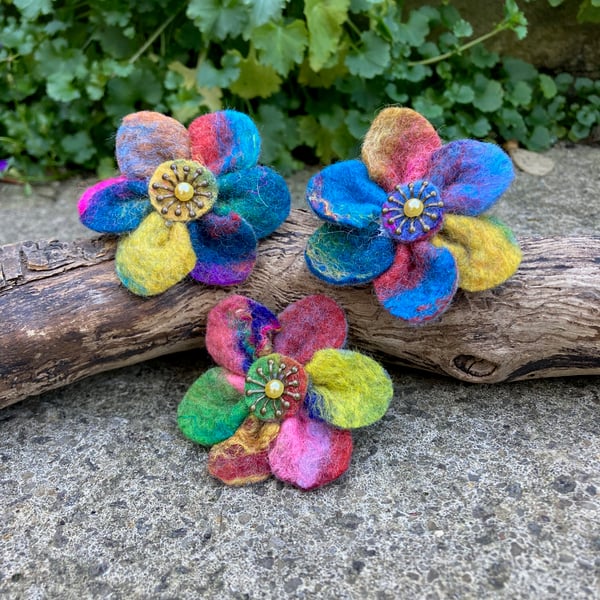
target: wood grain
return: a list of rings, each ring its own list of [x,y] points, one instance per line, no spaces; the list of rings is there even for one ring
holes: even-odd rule
[[[160,296],[147,299],[138,298],[120,285],[114,271],[115,239],[107,237],[69,242],[26,242],[0,247],[0,307],[2,334],[0,342],[0,407],[73,382],[90,375],[167,354],[202,346],[207,312],[216,302],[231,292],[247,294],[278,312],[291,302],[311,293],[325,293],[335,298],[346,310],[350,325],[349,345],[378,354],[384,360],[443,374],[468,382],[490,383],[545,377],[600,374],[600,237],[522,239],[524,260],[517,274],[501,287],[474,295],[459,291],[449,310],[438,321],[416,328],[393,318],[378,304],[371,287],[341,288],[326,285],[308,273],[303,256],[306,239],[319,223],[305,210],[295,208],[286,223],[260,246],[258,265],[247,282],[235,288],[210,288],[186,280]]]

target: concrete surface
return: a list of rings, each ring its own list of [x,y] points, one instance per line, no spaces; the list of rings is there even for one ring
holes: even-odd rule
[[[477,387],[388,365],[396,386],[395,400],[383,421],[357,433],[350,471],[332,486],[306,494],[273,480],[241,489],[227,488],[206,474],[207,451],[182,438],[175,423],[176,406],[189,385],[211,364],[205,353],[199,351],[167,357],[84,380],[0,411],[0,597],[9,599],[256,598],[438,599],[449,598],[600,598],[600,378],[581,377]],[[521,173],[498,211],[520,235],[566,235],[599,233],[600,148],[559,146],[548,153],[558,166],[542,179]],[[22,198],[20,187],[0,187],[0,243],[32,238],[89,236],[77,222],[74,203],[85,183],[75,181],[38,189],[31,198]],[[291,180],[298,201],[306,177],[302,173]]]

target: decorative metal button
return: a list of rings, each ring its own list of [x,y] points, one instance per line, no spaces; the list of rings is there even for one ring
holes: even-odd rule
[[[197,219],[211,210],[217,198],[218,190],[216,179],[209,169],[193,160],[178,159],[162,163],[155,171],[149,182],[148,190],[150,199],[153,206],[165,220],[170,221],[186,222]]]
[[[427,181],[420,180],[404,185],[397,185],[382,207],[382,224],[391,237],[400,242],[410,243],[429,236],[436,232],[441,227],[443,220],[443,203],[439,196],[439,192],[436,187]]]

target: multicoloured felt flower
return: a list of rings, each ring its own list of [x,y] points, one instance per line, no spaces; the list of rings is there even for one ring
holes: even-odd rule
[[[178,408],[178,424],[185,436],[202,445],[212,446],[208,459],[209,473],[228,484],[239,485],[261,481],[272,475],[303,489],[313,489],[334,480],[348,469],[352,451],[351,429],[372,424],[384,415],[392,397],[392,383],[384,369],[372,359],[359,353],[343,349],[348,331],[344,312],[332,299],[319,295],[310,296],[292,304],[277,317],[264,306],[246,296],[233,295],[220,302],[207,316],[206,348],[219,366],[206,372],[191,386]]]
[[[173,118],[154,112],[144,111],[126,115],[117,133],[116,158],[122,176],[101,182],[87,190],[78,202],[81,222],[95,231],[124,235],[119,241],[116,257],[116,271],[123,284],[136,294],[147,296],[162,293],[188,275],[201,282],[213,285],[232,285],[245,281],[256,261],[257,240],[270,234],[284,221],[289,212],[291,199],[285,181],[272,170],[257,163],[260,151],[260,137],[255,125],[248,116],[231,109],[197,117],[187,129]]]
[[[432,125],[422,116],[410,109],[393,107],[385,109],[376,117],[364,140],[361,160],[344,161],[329,166],[312,178],[307,189],[307,201],[319,217],[326,221],[309,239],[305,254],[308,266],[315,275],[332,284],[353,285],[373,281],[377,298],[392,315],[414,323],[424,322],[441,314],[448,306],[458,287],[468,291],[479,291],[495,287],[514,274],[520,264],[521,252],[511,230],[494,218],[480,215],[496,202],[509,186],[514,175],[510,158],[497,145],[471,140],[460,140],[443,145]]]

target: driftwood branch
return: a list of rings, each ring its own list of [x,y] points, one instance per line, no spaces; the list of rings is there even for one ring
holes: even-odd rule
[[[350,345],[381,354],[383,359],[468,381],[486,383],[555,376],[600,374],[600,237],[521,239],[525,258],[514,278],[496,289],[476,294],[459,293],[448,311],[438,321],[416,328],[393,318],[375,300],[371,287],[339,288],[328,286],[308,273],[303,256],[306,239],[318,223],[310,213],[296,208],[281,229],[261,244],[258,263],[247,283],[234,289],[211,288],[185,281],[160,296],[142,300],[120,285],[114,271],[115,240],[109,237],[71,242],[26,242],[0,247],[0,407],[100,372],[143,361],[157,356],[203,346],[206,314],[217,301],[233,291],[251,296],[277,312],[293,301],[313,292],[330,294],[346,309],[350,324]]]

